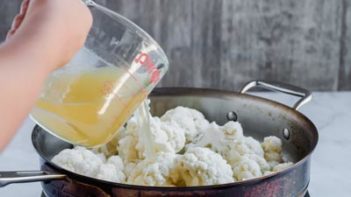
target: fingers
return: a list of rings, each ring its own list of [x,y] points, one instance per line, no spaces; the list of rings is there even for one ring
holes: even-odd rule
[[[20,13],[16,15],[16,16],[13,21],[11,28],[7,35],[7,40],[10,37],[15,34],[15,33],[22,23],[25,17],[28,10],[29,5],[30,1],[31,0],[24,0],[22,3],[20,11]]]

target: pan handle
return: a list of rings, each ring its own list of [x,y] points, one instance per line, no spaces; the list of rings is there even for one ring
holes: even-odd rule
[[[1,171],[0,174],[0,187],[3,187],[9,184],[16,183],[23,183],[30,182],[45,181],[63,179],[67,176],[66,175],[60,174],[54,174],[43,171]]]
[[[256,87],[261,87],[269,90],[283,93],[299,97],[301,98],[294,104],[293,109],[297,110],[302,106],[310,101],[311,101],[312,97],[311,92],[305,89],[295,86],[289,84],[285,84],[280,82],[276,82],[266,81],[257,80],[247,83],[240,91],[240,93],[244,94],[245,93],[249,90]]]

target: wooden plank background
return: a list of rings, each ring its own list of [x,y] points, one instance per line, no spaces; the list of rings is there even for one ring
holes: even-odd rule
[[[261,79],[276,80],[294,84],[313,90],[351,90],[351,0],[306,0],[302,1],[290,0],[151,0],[96,0],[100,3],[124,15],[142,27],[148,32],[161,44],[171,61],[171,69],[162,82],[161,86],[188,86],[238,90],[245,82],[255,79]],[[0,2],[0,40],[3,39],[12,19],[19,7],[20,0],[13,0]]]

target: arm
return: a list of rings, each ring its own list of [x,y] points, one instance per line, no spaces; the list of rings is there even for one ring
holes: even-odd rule
[[[42,60],[23,53],[18,53],[21,51],[15,46],[0,46],[0,91],[1,89],[0,98],[0,149],[2,150],[12,137],[20,124],[24,119],[26,115],[31,111],[31,107],[34,103],[46,76],[49,74],[49,69],[44,69],[40,65],[44,66],[46,63]]]
[[[15,19],[12,29],[9,34],[7,41],[0,46],[0,147],[1,151],[12,137],[20,124],[30,111],[37,97],[46,78],[51,71],[67,63],[84,42],[92,21],[90,13],[86,7],[78,0],[34,0],[24,2],[21,12]]]

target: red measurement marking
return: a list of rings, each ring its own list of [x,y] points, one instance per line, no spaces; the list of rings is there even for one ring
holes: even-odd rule
[[[151,81],[152,83],[156,83],[160,78],[160,74],[158,69],[157,69],[150,56],[146,53],[141,52],[135,59],[135,62],[138,63],[142,64],[146,69],[151,76]]]

